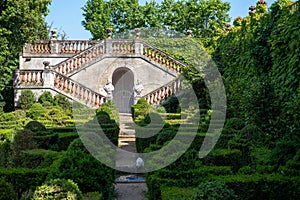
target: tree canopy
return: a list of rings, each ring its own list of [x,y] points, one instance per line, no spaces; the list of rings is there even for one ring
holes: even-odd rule
[[[12,107],[12,74],[13,70],[17,68],[18,64],[18,57],[24,43],[29,43],[34,41],[37,39],[44,39],[48,38],[48,32],[47,25],[44,19],[48,12],[48,6],[51,2],[51,0],[17,0],[19,1],[11,0],[2,0],[0,7],[0,50],[1,48],[0,57],[0,108],[6,103],[6,107]]]
[[[228,10],[229,12],[230,7],[229,3],[218,0],[181,0],[177,1],[173,0],[163,0],[161,4],[159,4],[154,1],[147,1],[145,5],[140,5],[137,0],[110,0],[106,1],[102,0],[88,0],[86,4],[83,8],[84,14],[84,20],[82,23],[85,28],[90,31],[94,39],[105,39],[105,34],[104,29],[109,26],[113,27],[117,33],[119,33],[137,28],[162,27],[184,33],[188,30],[192,30],[194,36],[207,39],[211,41],[216,36],[217,36],[224,31],[225,23],[229,21]]]

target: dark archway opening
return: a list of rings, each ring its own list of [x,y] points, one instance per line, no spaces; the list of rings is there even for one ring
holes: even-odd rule
[[[134,93],[133,89],[134,85],[134,75],[133,73],[130,69],[123,67],[115,70],[112,77],[112,83],[114,86],[113,99],[120,113],[130,113],[131,111],[131,106],[133,105],[134,101]]]

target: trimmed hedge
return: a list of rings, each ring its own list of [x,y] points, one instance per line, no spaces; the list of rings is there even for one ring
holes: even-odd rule
[[[20,199],[24,193],[25,194],[26,194],[31,191],[34,191],[36,187],[40,185],[44,182],[49,171],[49,168],[38,169],[18,168],[0,168],[0,179],[4,178],[5,181],[10,183],[12,184],[14,189],[17,193],[18,199]]]
[[[22,151],[20,156],[21,158],[20,160],[23,162],[19,163],[18,163],[20,167],[29,168],[44,168],[52,165],[54,161],[58,159],[63,156],[63,152],[58,152],[49,150],[41,149],[34,149],[32,150]]]
[[[224,176],[217,176],[212,178],[212,180],[216,180],[224,182],[228,188],[232,189],[238,197],[238,199],[249,200],[265,199],[276,200],[291,200],[298,199],[300,195],[300,177],[286,177],[282,175],[276,174],[263,174],[265,175],[257,174],[253,174],[251,175],[246,175]]]

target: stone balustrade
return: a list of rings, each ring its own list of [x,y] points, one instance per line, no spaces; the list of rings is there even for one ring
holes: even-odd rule
[[[93,46],[98,42],[94,41],[86,40],[81,41],[75,40],[68,40],[64,41],[59,41],[59,53],[64,54],[76,54],[81,52]]]
[[[162,101],[171,96],[176,94],[177,93],[181,90],[181,82],[179,79],[175,79],[175,80],[153,91],[148,94],[144,95],[143,98],[151,105],[157,105],[161,103]]]
[[[100,43],[96,45],[91,47],[80,53],[60,63],[54,66],[53,67],[53,68],[56,72],[61,74],[66,75],[69,73],[71,73],[79,69],[87,63],[88,63],[96,59],[99,55],[103,55],[103,45],[104,44]]]
[[[112,40],[112,44],[111,42],[112,48],[112,54],[134,54],[135,52],[135,42],[132,40]]]
[[[151,45],[145,42],[142,42],[143,46],[143,55],[152,60],[169,69],[173,70],[178,73],[181,73],[183,68],[187,66],[183,63],[168,55],[162,51]]]
[[[37,41],[33,44],[25,44],[23,51],[24,54],[34,54],[32,55],[39,54],[76,54],[81,52],[93,46],[98,43],[100,42],[98,41],[84,40],[40,40],[38,41]]]
[[[83,85],[76,82],[67,77],[57,73],[54,73],[54,88],[71,96],[74,97],[79,100],[92,107],[100,107],[105,100],[105,97],[102,95],[97,93]]]
[[[16,86],[43,86],[43,70],[21,70],[16,72],[16,76],[18,76],[14,79],[17,80]]]

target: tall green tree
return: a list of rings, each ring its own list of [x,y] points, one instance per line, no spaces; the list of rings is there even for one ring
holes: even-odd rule
[[[17,68],[18,64],[18,56],[22,49],[24,43],[30,43],[38,39],[44,39],[48,38],[47,24],[44,19],[48,12],[48,6],[51,2],[51,0],[2,0],[0,7],[0,46],[1,50],[0,55],[0,102],[0,106],[6,104],[6,109],[10,109],[13,105],[12,74],[13,70]]]
[[[220,0],[181,0],[177,1],[173,0],[164,0],[160,5],[153,0],[147,1],[145,5],[140,5],[137,0],[110,0],[106,1],[102,0],[89,0],[83,9],[85,18],[83,22],[84,27],[92,33],[94,39],[104,39],[106,34],[96,34],[99,32],[104,32],[104,28],[110,25],[114,28],[116,33],[119,33],[136,28],[164,27],[165,28],[175,30],[182,33],[186,33],[187,30],[192,30],[195,37],[204,38],[210,41],[214,40],[214,38],[224,32],[225,23],[229,21],[228,10],[229,12],[230,7],[229,3],[223,2]],[[88,26],[88,24],[92,24],[94,26]],[[204,43],[209,45],[209,41]]]

